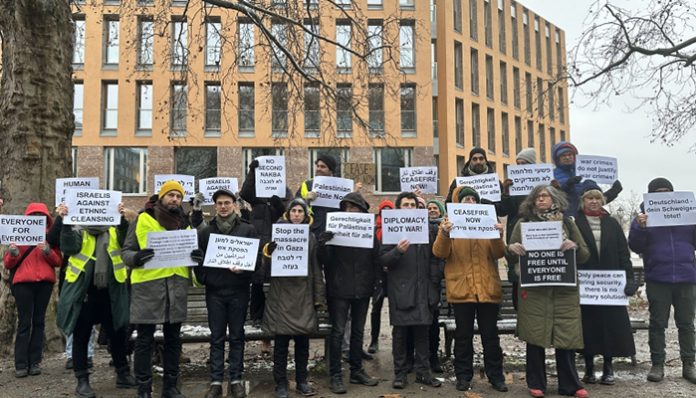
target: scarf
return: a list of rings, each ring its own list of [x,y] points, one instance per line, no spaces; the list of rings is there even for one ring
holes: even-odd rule
[[[591,211],[587,209],[583,209],[583,212],[586,216],[591,217],[600,217],[600,218],[605,216],[609,214],[608,213],[605,209],[601,208],[597,211]]]
[[[484,166],[484,170],[481,172],[480,173],[476,172],[472,169],[470,163],[467,167],[468,174],[467,172],[466,175],[471,176],[483,174],[488,174],[489,172],[489,168],[487,162]]]
[[[559,221],[563,220],[563,214],[554,203],[548,210],[542,211],[534,207],[534,215],[542,221]]]
[[[179,208],[170,209],[165,206],[159,201],[154,205],[154,217],[160,225],[169,231],[173,230],[177,230],[181,228],[183,224],[181,213]]]
[[[85,229],[88,234],[96,237],[95,253],[96,255],[94,270],[93,283],[97,289],[105,289],[108,285],[109,276],[111,261],[108,254],[109,232],[109,226],[86,226]]]
[[[231,233],[234,227],[237,225],[238,221],[236,214],[233,212],[228,216],[224,218],[222,216],[218,215],[215,216],[215,222],[218,229],[221,233],[226,235]]]

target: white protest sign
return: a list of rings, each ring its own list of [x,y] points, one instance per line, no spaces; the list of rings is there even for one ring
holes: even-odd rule
[[[576,176],[580,176],[586,179],[593,180],[599,184],[613,184],[618,178],[618,166],[617,159],[612,157],[581,155],[577,155],[575,169],[576,167]]]
[[[437,167],[402,167],[400,170],[400,183],[402,192],[411,192],[418,189],[423,193],[437,193],[437,180],[438,178]]]
[[[122,194],[120,191],[100,190],[89,190],[67,189],[65,196],[65,203],[69,212],[63,219],[64,225],[119,225],[121,216],[118,210],[118,205],[122,200]]]
[[[13,243],[19,245],[33,246],[41,243],[46,240],[46,216],[0,215],[0,244],[7,244]]]
[[[647,227],[671,226],[686,225],[696,225],[696,203],[693,192],[657,192],[644,194],[644,206],[645,212],[648,216],[647,221]]]
[[[412,244],[429,244],[428,215],[426,209],[386,209],[382,211],[382,244],[397,244],[403,239],[407,239]]]
[[[168,268],[188,266],[193,266],[197,265],[191,258],[190,254],[194,250],[198,248],[197,234],[197,230],[171,230],[173,231],[147,232],[147,243],[146,247],[154,250],[154,257],[145,263],[144,269]]]
[[[507,173],[508,178],[512,180],[513,184],[510,188],[510,196],[518,196],[527,195],[537,186],[541,184],[548,184],[554,179],[553,172],[553,165],[549,164],[528,164],[524,165],[512,165],[508,166]]]
[[[623,306],[628,306],[628,297],[625,295],[624,290],[626,283],[626,275],[624,270],[578,270],[580,301],[581,305]]]
[[[212,196],[217,190],[221,189],[225,189],[235,193],[239,191],[237,178],[227,177],[216,177],[212,178],[203,179],[199,180],[199,192],[203,193],[204,197],[204,204],[213,204]]]
[[[87,177],[85,178],[60,178],[56,179],[55,200],[55,206],[57,206],[61,203],[65,202],[65,191],[69,189],[79,189],[84,190],[95,189],[99,189],[99,177]]]
[[[317,206],[333,208],[340,208],[340,202],[345,196],[347,194],[353,191],[354,187],[354,182],[353,180],[336,177],[321,176],[317,176],[313,178],[312,191],[316,193],[318,197],[310,204],[313,206]]]
[[[521,227],[522,243],[526,251],[549,250],[559,250],[563,242],[562,225],[562,221],[549,221],[545,222],[522,222]]]
[[[154,175],[154,187],[153,194],[158,194],[160,189],[165,182],[171,180],[176,181],[182,185],[185,191],[185,194],[183,200],[188,201],[191,197],[195,195],[195,177],[190,175],[172,174],[165,174],[161,175]]]
[[[309,224],[286,224],[273,224],[272,229],[272,241],[278,245],[272,254],[271,260],[271,277],[304,277],[308,276],[309,251]]]
[[[230,268],[235,267],[241,270],[250,271],[254,271],[256,264],[259,243],[259,239],[249,238],[218,234],[210,234],[203,266],[218,268]]]
[[[458,186],[465,185],[474,188],[482,199],[486,199],[495,202],[499,202],[501,199],[501,193],[500,184],[496,173],[490,173],[488,174],[484,174],[467,177],[456,177],[456,184]]]
[[[447,217],[454,225],[450,233],[450,237],[454,239],[496,239],[501,237],[500,232],[494,227],[498,222],[494,205],[473,204],[459,203],[447,203]]]
[[[261,156],[257,158],[259,165],[255,170],[255,182],[256,196],[260,198],[269,198],[275,195],[282,198],[286,196],[286,181],[285,160],[284,156]]]
[[[339,246],[365,248],[373,248],[374,240],[374,213],[331,212],[327,214],[326,230],[334,233],[334,237],[326,243],[329,244]]]

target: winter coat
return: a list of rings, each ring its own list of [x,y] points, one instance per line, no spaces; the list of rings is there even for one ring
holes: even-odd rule
[[[19,252],[18,256],[13,256],[8,248],[3,259],[4,267],[11,271],[19,265],[15,272],[13,279],[13,284],[24,283],[47,282],[56,283],[56,275],[55,268],[60,267],[62,263],[62,255],[57,245],[53,246],[49,245],[50,249],[47,255],[35,246],[18,246]],[[33,213],[40,213],[46,216],[47,226],[46,231],[50,230],[53,224],[53,220],[46,206],[41,203],[30,203],[25,211],[25,215],[29,215]],[[34,248],[26,257],[21,264],[17,264],[26,252],[33,248]]]
[[[638,225],[637,220],[633,220],[630,229],[628,241],[629,247],[635,252],[643,257],[645,280],[649,282],[668,283],[696,283],[696,264],[694,255],[696,248],[696,225],[672,226],[642,228]]]
[[[560,349],[582,349],[583,345],[581,314],[579,302],[579,290],[577,286],[538,286],[534,287],[520,287],[518,293],[518,304],[517,331],[520,339],[531,344],[547,348],[553,347]],[[569,218],[565,218],[563,224],[564,236],[576,243],[576,264],[583,263],[588,260],[590,254],[587,246],[575,223]],[[510,243],[521,243],[521,223],[528,221],[521,218],[516,225],[511,236]],[[509,256],[514,258],[515,268],[519,278],[519,258],[515,256]],[[528,220],[532,222],[541,220]]]
[[[269,290],[266,296],[262,325],[263,330],[276,335],[308,335],[318,331],[318,320],[315,305],[326,305],[326,289],[323,274],[317,256],[317,241],[310,232],[309,240],[308,277],[271,277]],[[271,260],[266,257],[264,261],[270,271]]]
[[[589,354],[600,354],[613,357],[627,357],[635,355],[635,348],[629,315],[626,306],[611,306],[581,305],[584,346],[584,353]],[[590,256],[588,261],[578,265],[578,269],[585,270],[624,270],[628,281],[634,280],[634,275],[627,243],[622,228],[616,220],[608,215],[601,217],[600,222],[601,237],[600,252],[598,252],[595,238],[587,218],[584,213],[580,212],[575,221],[578,228],[589,248]]]
[[[320,206],[311,206],[310,211],[313,218],[313,222],[310,226],[310,231],[317,236],[326,229],[326,217],[329,212],[339,211],[339,209]],[[313,187],[313,179],[310,179],[303,182],[295,195],[296,198],[301,198],[307,201],[307,193],[311,191]]]

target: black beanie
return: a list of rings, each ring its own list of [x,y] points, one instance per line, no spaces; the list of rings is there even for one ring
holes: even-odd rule
[[[656,190],[663,188],[667,188],[671,193],[674,189],[672,183],[668,180],[665,178],[659,177],[654,179],[648,184],[648,193],[653,193],[658,191]]]
[[[332,156],[326,153],[319,153],[315,162],[316,165],[316,161],[321,161],[326,164],[327,167],[333,172],[335,171],[337,166],[337,162],[335,158]]]
[[[469,156],[469,161],[472,159],[475,154],[481,154],[484,158],[487,162],[488,161],[486,152],[483,148],[479,147],[475,147],[471,149]]]

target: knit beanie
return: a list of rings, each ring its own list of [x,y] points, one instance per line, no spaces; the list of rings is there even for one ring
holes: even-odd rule
[[[657,192],[658,189],[663,188],[667,188],[671,193],[673,190],[673,186],[671,182],[665,178],[659,177],[654,179],[648,184],[648,192],[651,193]]]
[[[583,198],[589,193],[593,191],[598,191],[600,195],[604,195],[602,190],[594,180],[585,180],[583,186],[582,198]]]
[[[471,149],[469,156],[469,161],[472,159],[475,154],[481,154],[484,158],[487,162],[488,161],[486,152],[483,148],[479,147],[475,147]]]
[[[336,171],[337,166],[337,162],[335,158],[332,156],[326,153],[319,153],[315,162],[316,165],[316,161],[321,161],[326,164],[326,165],[332,172]]]
[[[525,161],[530,164],[535,164],[536,162],[536,153],[535,148],[531,147],[522,150],[517,154],[516,159],[517,160],[521,160]]]
[[[468,186],[464,186],[459,190],[458,195],[458,201],[460,204],[462,200],[467,196],[474,196],[476,200],[476,203],[480,203],[480,197],[476,190],[473,188]]]
[[[426,209],[428,204],[434,203],[438,208],[440,212],[440,216],[443,217],[446,213],[444,205],[439,201],[434,199],[429,201],[428,200],[426,207]]]
[[[561,141],[556,144],[552,147],[552,155],[554,162],[557,162],[560,156],[568,152],[572,152],[574,155],[578,155],[578,150],[574,145],[570,143],[565,141]]]
[[[183,187],[179,182],[172,180],[167,180],[161,187],[158,194],[158,200],[165,196],[168,192],[172,191],[176,191],[180,193],[183,198],[185,195],[185,191]]]

